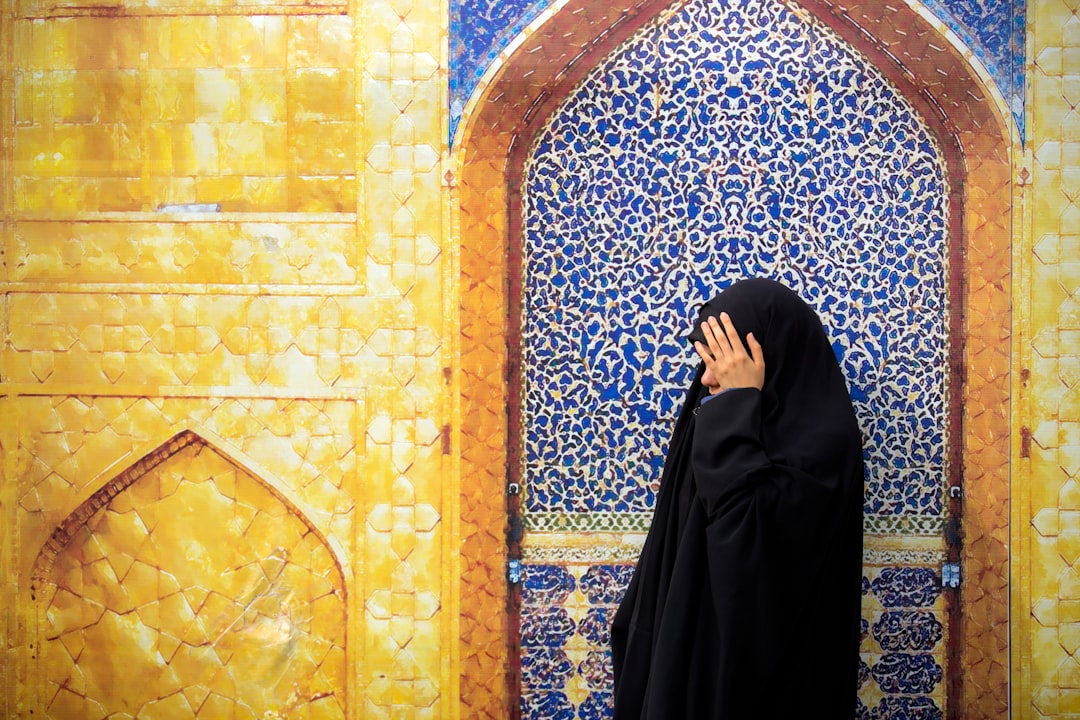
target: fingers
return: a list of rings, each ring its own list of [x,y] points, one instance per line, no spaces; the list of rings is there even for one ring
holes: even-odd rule
[[[713,352],[715,357],[719,358],[732,348],[731,344],[722,328],[715,317],[711,316],[702,325],[703,333],[705,336],[709,347]]]
[[[711,364],[715,361],[714,355],[709,352],[706,346],[699,341],[695,341],[693,344],[695,350],[707,366]]]
[[[730,348],[734,350],[737,348],[743,348],[742,344],[731,320],[729,315],[725,312],[720,314],[720,319],[723,325],[725,336]]]
[[[709,317],[706,322],[702,324],[702,329],[710,347],[717,356],[731,352],[737,352],[741,349],[745,355],[745,349],[729,316],[726,312],[720,314],[720,320],[713,316]]]
[[[762,347],[751,332],[747,336],[747,342],[750,348],[750,356],[755,366],[759,368],[764,368],[764,361]]]
[[[744,345],[728,313],[721,313],[719,319],[711,316],[700,325],[706,342],[696,341],[693,346],[707,368],[702,381],[715,393],[725,388],[748,387],[763,388],[765,367],[763,348],[752,333],[748,334]]]

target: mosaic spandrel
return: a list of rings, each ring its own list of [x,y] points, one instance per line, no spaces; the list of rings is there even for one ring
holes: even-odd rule
[[[927,0],[926,7],[962,39],[991,75],[1011,108],[1016,122],[1023,133],[1024,117],[1023,67],[1024,63],[1024,19],[1026,15],[1026,0],[1009,0],[1005,2],[979,2],[975,0]],[[451,7],[451,128],[456,127],[470,95],[475,89],[480,78],[496,57],[527,24],[553,3],[548,0],[516,0],[509,2],[452,0]]]

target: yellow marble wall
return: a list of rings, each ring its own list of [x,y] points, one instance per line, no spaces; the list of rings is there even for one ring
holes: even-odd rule
[[[454,253],[447,248],[448,208],[443,176],[446,129],[446,6],[417,0],[299,0],[190,2],[3,0],[0,4],[0,285],[0,448],[4,478],[0,488],[0,716],[91,717],[100,710],[169,717],[458,717],[455,402]]]
[[[29,680],[49,698],[47,716],[59,718],[98,718],[119,710],[138,716],[221,718],[238,715],[343,718],[346,698],[344,586],[340,567],[321,534],[265,489],[256,478],[188,433],[179,437],[147,467],[124,477],[114,496],[86,520],[74,522],[34,569],[33,595],[41,610],[38,640],[41,673]]]
[[[1013,256],[1019,272],[1015,287],[1017,331],[1014,351],[1018,365],[1024,369],[1014,410],[1015,425],[1024,429],[1013,459],[1014,667],[1014,716],[1018,718],[1067,718],[1080,714],[1080,468],[1080,120],[1075,109],[1080,101],[1080,7],[1074,0],[1029,0],[1028,91],[1029,173],[1023,195],[1026,205],[1021,241]]]

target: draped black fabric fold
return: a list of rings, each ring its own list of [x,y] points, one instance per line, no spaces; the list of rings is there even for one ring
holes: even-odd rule
[[[756,279],[735,284],[704,305],[691,339],[701,339],[699,325],[706,318],[727,311],[741,337],[752,331],[762,346],[766,369],[764,388],[731,389],[701,405],[703,364],[698,367],[670,442],[651,527],[629,587],[612,623],[611,640],[615,675],[614,714],[615,720],[677,720],[681,718],[763,719],[814,718],[848,720],[855,712],[860,624],[863,482],[862,443],[846,384],[821,323],[811,308],[790,290],[775,281]]]

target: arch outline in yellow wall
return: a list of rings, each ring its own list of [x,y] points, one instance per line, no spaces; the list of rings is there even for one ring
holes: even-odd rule
[[[46,695],[46,638],[43,632],[51,622],[45,615],[45,605],[56,590],[53,568],[57,559],[86,523],[146,475],[186,450],[209,450],[224,467],[231,467],[253,484],[304,529],[300,532],[313,538],[315,546],[323,548],[332,569],[323,578],[334,591],[330,593],[342,615],[340,624],[342,675],[339,685],[314,701],[340,695],[340,707],[348,713],[349,697],[355,697],[356,653],[350,646],[349,598],[351,581],[343,549],[338,539],[323,532],[312,522],[313,510],[279,481],[243,453],[227,449],[227,441],[205,430],[181,429],[163,442],[151,444],[151,449],[133,452],[116,461],[83,489],[74,508],[55,527],[37,554],[27,584],[32,608],[28,635],[30,667],[37,667],[21,689],[31,706],[57,702]],[[285,609],[289,608],[294,590],[285,587],[274,589],[276,580],[267,578],[271,584],[252,597],[252,604],[284,593]],[[285,555],[274,551],[269,558],[250,558],[253,563],[276,561],[283,568],[291,563],[287,547]],[[328,618],[303,605],[300,611],[317,613],[306,620],[300,619],[301,625],[324,626]],[[247,639],[247,649],[272,654],[276,646]],[[313,683],[327,683],[321,664]],[[291,626],[293,620],[290,612],[285,618]],[[140,457],[133,464],[129,461],[131,456]],[[298,701],[306,701],[301,693]],[[228,625],[222,636],[232,628]]]
[[[194,445],[206,446],[247,472],[288,508],[329,550],[343,580],[343,589],[347,598],[350,584],[345,568],[349,567],[344,549],[337,539],[322,532],[310,519],[313,513],[303,500],[297,497],[272,474],[261,468],[243,453],[235,450],[226,450],[227,441],[205,430],[182,429],[163,442],[153,444],[151,449],[133,454],[141,458],[116,474],[111,466],[84,489],[74,502],[75,506],[56,527],[40,549],[31,571],[31,593],[35,582],[47,576],[57,555],[70,538],[72,529],[102,508],[144,474],[184,448]]]

